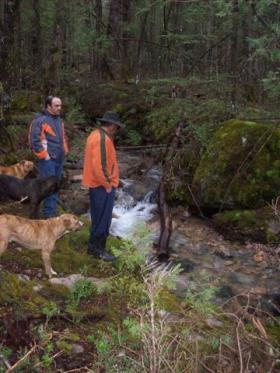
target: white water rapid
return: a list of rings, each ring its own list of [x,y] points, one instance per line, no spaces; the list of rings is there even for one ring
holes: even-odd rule
[[[149,190],[141,201],[137,201],[127,192],[123,189],[117,190],[117,196],[113,212],[113,217],[110,232],[113,236],[132,239],[137,230],[139,226],[150,220],[154,215],[157,205],[150,202],[152,196],[154,192],[153,190]],[[125,184],[126,187],[130,185],[130,181],[126,181]]]

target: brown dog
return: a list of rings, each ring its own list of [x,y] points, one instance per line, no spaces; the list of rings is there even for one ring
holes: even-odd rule
[[[4,253],[8,246],[9,242],[14,241],[26,248],[33,249],[41,251],[46,273],[49,278],[57,274],[51,267],[50,256],[55,247],[56,240],[70,231],[75,231],[81,228],[83,224],[74,215],[68,214],[64,214],[58,217],[52,218],[45,220],[32,220],[22,217],[5,214],[0,215],[0,256]]]
[[[26,160],[22,160],[22,161],[11,166],[0,166],[0,174],[3,174],[16,177],[20,179],[24,179],[28,173],[32,171],[34,167],[34,163],[31,161]]]

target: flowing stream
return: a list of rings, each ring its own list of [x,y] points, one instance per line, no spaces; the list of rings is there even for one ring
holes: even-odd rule
[[[209,225],[207,221],[190,216],[187,211],[182,208],[175,212],[175,227],[170,241],[171,250],[170,261],[181,264],[183,271],[178,277],[176,295],[184,297],[191,283],[197,282],[207,287],[210,282],[215,284],[217,288],[215,302],[222,303],[234,295],[250,293],[260,302],[277,311],[277,306],[270,303],[279,300],[280,294],[279,280],[280,276],[280,266],[271,266],[269,254],[260,263],[254,260],[255,251],[250,246],[226,240]],[[151,231],[148,237],[151,247],[154,240],[159,236],[160,228],[155,197],[155,193],[161,174],[158,169],[153,168],[144,176],[135,180],[123,180],[123,188],[118,189],[111,229],[111,235],[132,239],[136,235],[139,224],[146,224]]]

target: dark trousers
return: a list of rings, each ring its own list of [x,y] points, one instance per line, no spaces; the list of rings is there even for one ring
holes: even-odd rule
[[[89,189],[90,199],[90,211],[91,217],[90,238],[90,242],[96,238],[101,239],[106,239],[109,234],[109,229],[111,224],[115,193],[115,189],[113,187],[110,193],[107,193],[104,187],[98,187]]]
[[[40,176],[56,176],[60,178],[62,177],[63,165],[63,160],[61,160],[51,159],[47,161],[45,160],[39,160],[38,163],[38,167]],[[45,198],[43,202],[43,214],[44,218],[48,218],[53,217],[56,215],[56,211],[58,198],[58,193],[56,192]]]

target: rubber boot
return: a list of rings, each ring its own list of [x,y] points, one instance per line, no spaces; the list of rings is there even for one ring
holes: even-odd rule
[[[112,261],[116,260],[116,257],[113,255],[106,252],[106,245],[107,237],[101,237],[103,238],[99,238],[99,242],[100,246],[99,245],[100,251],[99,258],[105,261]]]
[[[87,253],[92,256],[98,257],[100,249],[99,246],[99,242],[97,237],[90,236],[90,240],[89,238]]]
[[[112,261],[116,259],[115,256],[114,256],[110,254],[105,251],[106,243],[107,238],[92,237],[91,235],[88,245],[88,249],[87,251],[88,255],[90,255],[96,258],[101,259],[105,261]]]

